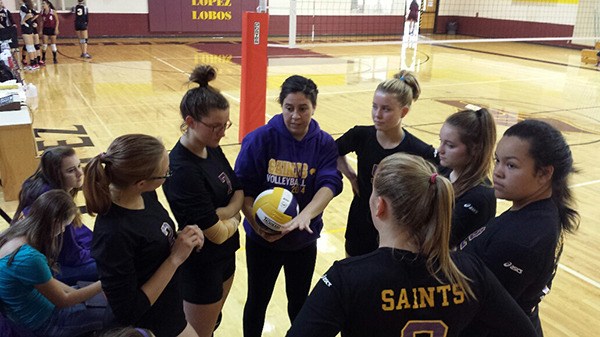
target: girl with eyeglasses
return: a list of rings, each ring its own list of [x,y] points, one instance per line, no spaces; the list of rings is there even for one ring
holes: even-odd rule
[[[160,204],[155,190],[162,185],[169,170],[169,157],[163,144],[157,138],[140,134],[130,134],[117,137],[106,151],[92,158],[85,168],[86,179],[83,188],[88,212],[92,215],[97,214],[92,245],[92,255],[96,260],[102,285],[118,324],[125,326],[131,325],[149,329],[159,337],[172,337],[176,336],[197,337],[194,329],[185,321],[177,269],[188,257],[194,248],[199,249],[203,245],[204,237],[198,226],[187,226],[176,233],[174,224],[165,208]]]
[[[200,337],[210,336],[220,323],[220,313],[231,288],[235,271],[235,253],[240,246],[238,227],[240,220],[240,212],[244,197],[242,188],[232,168],[219,145],[220,140],[225,136],[225,130],[231,126],[229,104],[225,97],[214,87],[208,84],[216,78],[216,71],[211,65],[201,65],[196,67],[190,76],[190,81],[199,85],[187,91],[180,104],[180,111],[183,122],[181,128],[183,133],[169,154],[173,175],[164,183],[163,190],[180,228],[189,225],[198,225],[207,239],[202,250],[192,254],[182,267],[182,291],[186,317]]]

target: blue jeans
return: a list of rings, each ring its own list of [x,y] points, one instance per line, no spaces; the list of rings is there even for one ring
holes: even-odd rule
[[[55,275],[56,278],[66,284],[71,286],[75,285],[79,281],[85,281],[94,282],[99,280],[96,263],[94,260],[89,263],[77,266],[63,266],[61,265],[59,274]]]
[[[50,318],[39,328],[33,331],[36,336],[53,337],[71,337],[78,336],[103,329],[111,319],[112,315],[108,306],[102,307],[87,307],[85,304],[81,303],[70,307],[62,308],[55,308]]]

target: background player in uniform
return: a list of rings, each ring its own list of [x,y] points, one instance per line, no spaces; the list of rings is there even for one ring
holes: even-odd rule
[[[21,32],[25,47],[26,52],[23,58],[25,70],[34,70],[39,69],[34,41],[34,35],[36,31],[36,27],[34,25],[37,15],[33,8],[33,4],[32,0],[23,0],[20,8],[21,28]]]
[[[187,226],[176,235],[174,225],[167,212],[159,202],[155,191],[169,175],[169,158],[163,144],[154,137],[138,134],[118,136],[111,144],[106,153],[102,153],[91,159],[85,169],[84,193],[88,212],[98,214],[94,228],[92,255],[96,260],[102,285],[116,319],[123,326],[131,325],[150,329],[159,337],[189,336],[194,337],[198,336],[185,319],[176,269],[184,262],[195,247],[202,247],[204,238],[198,226]]]
[[[19,196],[19,202],[14,221],[21,217],[29,215],[29,208],[39,196],[53,189],[60,189],[68,192],[74,199],[83,184],[83,173],[80,161],[73,148],[65,146],[58,146],[47,150],[42,154],[37,171],[23,183]],[[57,261],[60,266],[60,273],[54,277],[67,284],[73,285],[78,281],[98,281],[98,275],[95,261],[91,256],[92,231],[82,223],[78,212],[74,222],[67,226],[62,236],[62,247]]]
[[[321,130],[318,123],[312,118],[316,107],[318,90],[316,84],[310,79],[294,74],[283,82],[278,100],[283,109],[282,113],[275,116],[265,125],[248,134],[244,139],[235,166],[235,171],[244,187],[245,198],[243,210],[245,216],[244,225],[246,232],[246,253],[248,273],[248,297],[244,308],[243,329],[245,337],[261,336],[264,324],[267,307],[281,268],[284,270],[288,303],[288,316],[292,322],[302,306],[309,292],[317,254],[317,239],[323,226],[322,213],[332,198],[342,191],[342,178],[336,168],[337,150],[334,140],[329,134]],[[281,187],[292,192],[296,198],[301,212],[288,223],[281,234],[268,234],[255,223],[251,207],[258,194],[273,187]]]
[[[407,20],[409,23],[409,34],[412,35],[414,34],[414,30],[418,21],[419,11],[419,5],[416,0],[412,0],[412,1],[409,7],[409,12],[407,16]]]
[[[417,100],[420,94],[420,86],[415,76],[410,72],[403,70],[392,79],[379,83],[373,96],[372,117],[374,125],[368,126],[356,126],[349,130],[336,140],[339,153],[338,168],[350,181],[353,188],[354,196],[349,210],[347,226],[345,236],[345,247],[347,256],[356,256],[374,251],[378,247],[377,232],[372,223],[368,202],[372,187],[373,176],[379,162],[388,155],[399,152],[404,152],[421,156],[426,159],[434,161],[435,149],[411,134],[402,127],[402,120],[409,112],[412,102]],[[349,164],[345,155],[351,152],[355,152],[358,159],[358,175]]]
[[[4,5],[3,0],[0,0],[0,41],[11,40],[9,44],[11,49],[19,54],[19,46],[16,25],[12,20],[11,13]],[[19,55],[15,60],[19,60]]]
[[[43,34],[42,57],[42,61],[46,61],[46,52],[48,45],[49,40],[51,44],[51,48],[53,56],[53,61],[56,65],[57,61],[57,51],[56,40],[59,33],[59,25],[60,23],[55,11],[53,4],[48,0],[44,0],[42,3],[42,22],[43,26],[42,30]]]
[[[41,34],[40,27],[41,27],[39,23],[40,21],[40,13],[37,9],[33,9],[33,14],[35,15],[35,19],[33,22],[34,32],[33,36],[34,42],[34,46],[36,54],[36,58],[38,65],[43,66],[46,64],[41,59],[41,45],[40,32]]]
[[[81,53],[80,57],[85,58],[91,58],[91,56],[88,52],[88,24],[89,20],[88,9],[86,5],[84,0],[78,0],[78,4],[74,7],[75,19],[75,30],[80,43]]]
[[[99,281],[79,289],[74,289],[52,277],[52,268],[57,269],[57,259],[61,243],[60,233],[65,230],[65,226],[72,222],[78,211],[71,195],[62,190],[52,190],[42,195],[32,204],[29,216],[18,221],[0,234],[0,303],[8,318],[31,331],[35,336],[54,337],[73,337],[87,334],[103,328],[107,306],[87,307],[83,302],[100,293],[101,286]]]
[[[572,154],[568,145],[560,132],[547,123],[536,120],[525,120],[510,127],[497,145],[493,178],[496,197],[511,201],[511,208],[471,235],[461,243],[461,249],[479,256],[494,273],[535,325],[539,335],[543,335],[540,321],[538,304],[548,292],[557,267],[565,234],[577,230],[579,223],[579,214],[573,207],[574,200],[568,185],[568,177],[574,171]],[[497,335],[494,331],[474,325],[463,336],[478,336]]]
[[[220,313],[232,285],[235,269],[235,252],[240,247],[238,227],[240,220],[240,212],[244,199],[243,190],[232,168],[219,145],[220,140],[225,136],[225,132],[231,125],[228,100],[216,89],[208,84],[216,78],[216,70],[209,65],[197,66],[190,77],[190,81],[198,83],[199,87],[188,90],[180,103],[180,112],[183,119],[183,134],[170,152],[170,165],[173,175],[164,183],[163,190],[181,230],[188,225],[197,225],[202,229],[207,240],[202,250],[191,255],[182,267],[182,290],[186,317],[200,337],[210,337],[216,327]]]
[[[455,247],[471,233],[484,225],[496,215],[496,200],[491,182],[491,174],[494,148],[496,141],[496,129],[493,117],[486,109],[480,109],[476,111],[465,110],[453,114],[446,119],[440,131],[440,144],[438,148],[438,154],[442,173],[453,183],[456,199],[452,221],[450,247]]]
[[[481,320],[504,336],[535,336],[535,331],[528,319],[494,276],[479,259],[467,254],[450,252],[448,242],[450,233],[452,208],[454,197],[451,183],[445,178],[437,175],[434,166],[420,157],[398,152],[383,159],[377,169],[369,202],[374,223],[381,237],[379,248],[372,253],[335,262],[317,284],[286,336],[335,336],[341,331],[343,337],[364,336],[393,337],[424,335],[435,337],[455,337],[473,319]]]

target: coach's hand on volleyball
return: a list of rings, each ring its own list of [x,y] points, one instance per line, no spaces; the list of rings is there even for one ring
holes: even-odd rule
[[[283,226],[282,233],[284,235],[296,229],[305,230],[312,234],[313,232],[310,227],[311,219],[310,215],[306,212],[300,212],[297,216]]]
[[[197,225],[187,225],[183,230],[179,231],[175,242],[171,249],[171,257],[176,264],[181,265],[188,257],[194,248],[198,251],[201,249],[204,243],[204,236],[202,232]]]

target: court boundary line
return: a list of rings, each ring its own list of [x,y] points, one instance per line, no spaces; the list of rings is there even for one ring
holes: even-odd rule
[[[181,73],[187,75],[189,78],[190,73],[183,70],[158,57],[154,56],[151,57],[158,61],[176,70]]]
[[[78,93],[81,97],[85,104],[92,112],[96,117],[99,122],[106,131],[108,136],[109,135],[111,138],[115,138],[114,134],[110,131],[106,124],[100,117],[96,110],[95,109],[90,103],[85,96],[74,82],[71,82],[74,87]]]
[[[451,49],[460,50],[473,52],[496,56],[512,58],[528,61],[543,63],[554,65],[562,66],[594,71],[598,71],[596,67],[587,67],[580,65],[573,65],[571,64],[552,61],[543,60],[520,56],[487,51],[478,50],[474,49],[447,45],[443,44],[440,44],[435,46]]]
[[[598,289],[600,289],[600,282],[598,282],[591,278],[573,269],[568,267],[565,265],[559,262],[558,267],[561,269],[575,277],[593,286]]]

